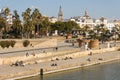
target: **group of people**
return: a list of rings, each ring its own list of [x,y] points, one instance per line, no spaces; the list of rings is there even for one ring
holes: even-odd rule
[[[57,63],[53,63],[53,64],[50,65],[52,66],[57,66]]]
[[[29,55],[28,51],[26,54],[26,57],[30,56]],[[30,54],[34,56],[35,56],[35,55],[34,51],[33,53]]]
[[[24,61],[16,61],[15,63],[10,66],[16,65],[14,66],[23,66],[24,67],[25,66],[23,62]]]
[[[64,60],[72,59],[72,57],[65,57]]]

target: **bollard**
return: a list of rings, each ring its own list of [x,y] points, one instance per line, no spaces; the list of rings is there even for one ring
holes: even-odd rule
[[[40,71],[40,75],[43,75],[43,68],[41,68]]]

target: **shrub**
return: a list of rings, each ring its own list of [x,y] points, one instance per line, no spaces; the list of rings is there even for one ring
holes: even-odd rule
[[[12,40],[10,42],[10,46],[13,48],[16,42]]]
[[[78,38],[78,36],[72,36],[72,38]]]
[[[4,41],[5,45],[5,47],[9,48],[10,44],[10,42],[8,41]]]
[[[30,44],[30,41],[28,40],[24,40],[23,42],[23,46],[26,47]]]
[[[13,47],[14,47],[14,46],[16,42],[14,41],[2,41],[1,40],[0,45],[4,50],[5,47],[9,48],[10,46]]]
[[[5,41],[1,41],[0,44],[0,45],[3,49],[7,46],[6,45]]]

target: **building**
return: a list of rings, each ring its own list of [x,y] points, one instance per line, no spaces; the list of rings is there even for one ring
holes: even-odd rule
[[[106,18],[102,17],[100,19],[96,19],[95,22],[95,26],[103,24],[105,26],[107,26],[108,22]]]
[[[12,14],[8,14],[10,15],[6,16],[6,20],[9,25],[12,25],[13,23],[13,15]]]
[[[63,21],[63,15],[61,6],[60,6],[58,14],[58,21]]]
[[[49,21],[52,23],[53,23],[57,22],[57,18],[53,16],[51,17],[49,17]]]
[[[93,29],[97,26],[102,26],[102,27],[107,29],[111,32],[112,31],[114,27],[119,26],[120,26],[120,21],[108,21],[106,18],[102,17],[98,19],[92,19],[89,15],[86,9],[85,12],[84,16],[80,16],[72,17],[71,16],[70,21],[74,21],[82,28],[84,28],[86,26],[90,27],[88,28],[92,30]]]
[[[87,25],[88,27],[89,25],[90,29],[93,29],[95,24],[93,18],[92,20],[88,14],[87,10],[86,9],[84,16],[81,16],[73,17],[69,20],[74,21],[82,28]]]
[[[7,21],[8,25],[12,25],[13,23],[13,15],[10,13],[7,15],[4,14],[4,12],[6,8],[4,8],[0,10],[0,16],[2,17]]]

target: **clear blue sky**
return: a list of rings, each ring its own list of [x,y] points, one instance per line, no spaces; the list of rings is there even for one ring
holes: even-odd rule
[[[20,14],[25,11],[25,9],[29,7],[32,8],[37,7],[43,15],[52,16],[53,16],[57,17],[58,13],[58,12],[60,5],[62,6],[62,10],[63,12],[64,18],[69,18],[75,16],[82,16],[84,15],[84,11],[87,9],[89,13],[89,15],[93,18],[100,18],[101,16],[105,17],[109,19],[116,19],[114,18],[119,19],[120,17],[120,0],[0,0],[0,8],[7,7],[9,7],[11,10],[12,12],[14,9],[18,10],[19,14]]]

